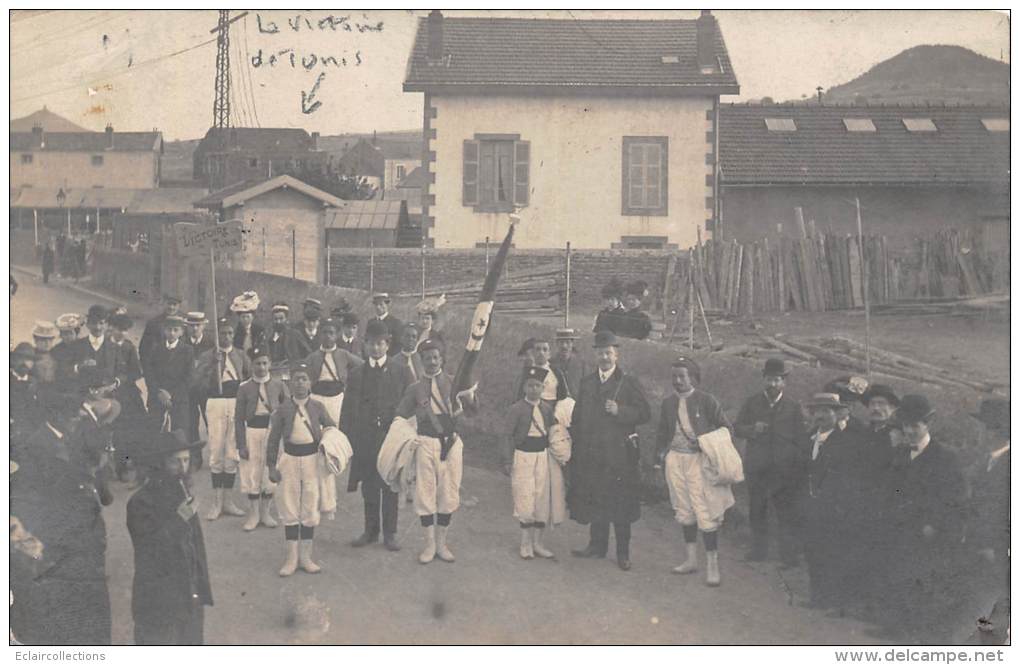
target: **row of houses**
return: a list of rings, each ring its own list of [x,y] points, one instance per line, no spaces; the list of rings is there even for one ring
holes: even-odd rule
[[[445,17],[437,10],[421,20],[407,65],[403,91],[423,97],[421,140],[321,136],[298,129],[211,128],[193,153],[195,188],[182,189],[175,200],[225,219],[243,219],[253,227],[250,266],[291,275],[298,250],[291,248],[287,261],[271,252],[280,238],[304,247],[424,245],[437,248],[471,248],[504,234],[511,210],[521,219],[515,243],[522,248],[682,248],[709,237],[752,239],[794,227],[795,209],[824,229],[855,231],[858,200],[868,229],[903,242],[931,227],[981,225],[1008,230],[1009,111],[996,107],[764,105],[726,103],[724,99],[741,91],[719,24],[709,11],[694,20],[623,21]],[[117,209],[115,188],[159,187],[162,140],[158,132],[122,133],[108,130],[71,138],[68,132],[11,132],[12,207],[24,219],[24,210],[62,211],[81,189],[108,189],[91,197],[115,202],[96,206],[96,220]],[[322,171],[356,175],[376,190],[373,203],[345,201],[302,174]],[[322,279],[322,256],[304,256],[305,279]],[[53,207],[62,192],[65,203]]]

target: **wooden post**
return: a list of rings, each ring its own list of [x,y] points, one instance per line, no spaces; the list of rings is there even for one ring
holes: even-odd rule
[[[326,284],[327,286],[331,285],[331,247],[328,243],[326,246]]]
[[[291,232],[292,256],[292,278],[296,280],[296,229],[292,228]]]
[[[566,244],[566,263],[565,270],[566,274],[565,291],[564,322],[564,327],[569,327],[570,298],[571,280],[571,244],[569,240]]]
[[[856,216],[858,236],[858,245],[860,253],[861,266],[861,270],[863,277],[863,283],[862,287],[865,313],[865,365],[866,373],[870,379],[871,371],[870,334],[870,309],[869,286],[869,271],[867,267],[863,244],[863,229],[859,197],[855,196]]]
[[[212,308],[213,338],[215,342],[217,365],[216,379],[217,381],[218,393],[222,395],[222,367],[220,367],[220,350],[218,334],[218,310],[216,293],[215,274],[215,251],[213,247],[210,247],[210,277]]]
[[[33,209],[33,216],[34,232],[35,244],[39,246],[39,239],[38,220],[37,209]]]
[[[374,294],[374,238],[370,242],[370,264],[369,287],[369,292]]]
[[[485,270],[486,276],[488,273],[490,258],[490,252],[489,247],[490,237],[486,235],[485,242]]]
[[[266,273],[267,247],[267,241],[266,228],[264,225],[262,228],[262,271]]]
[[[800,238],[806,238],[807,234],[805,224],[802,208],[798,206],[794,208],[795,215],[795,219]]]
[[[67,230],[69,238],[72,234],[71,221],[71,211],[69,207],[67,210]]]
[[[425,241],[423,237],[421,248],[421,297],[423,301],[426,296],[426,277],[425,254]]]

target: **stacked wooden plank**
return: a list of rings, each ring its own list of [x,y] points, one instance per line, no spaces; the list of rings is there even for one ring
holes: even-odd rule
[[[515,270],[513,274],[505,277],[500,281],[495,298],[497,310],[522,314],[554,314],[562,312],[562,304],[566,291],[566,280],[565,263],[561,261],[525,270]],[[428,287],[425,296],[434,297],[444,294],[449,302],[468,303],[476,301],[481,291],[483,280]],[[420,297],[420,292],[400,294],[400,297]]]

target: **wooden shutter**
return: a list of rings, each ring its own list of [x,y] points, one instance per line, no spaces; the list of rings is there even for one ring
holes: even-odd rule
[[[515,206],[526,206],[529,202],[529,192],[530,142],[526,141],[514,141],[514,188],[513,201]]]
[[[468,206],[476,206],[479,202],[479,141],[473,140],[465,140],[463,150],[463,205]]]

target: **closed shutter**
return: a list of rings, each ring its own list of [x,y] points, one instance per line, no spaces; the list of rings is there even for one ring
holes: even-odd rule
[[[479,163],[480,159],[479,150],[479,141],[475,140],[465,140],[463,151],[463,205],[468,206],[476,206],[479,202]]]
[[[513,201],[515,206],[526,206],[529,202],[529,177],[530,155],[530,142],[526,141],[514,141],[514,190]]]

